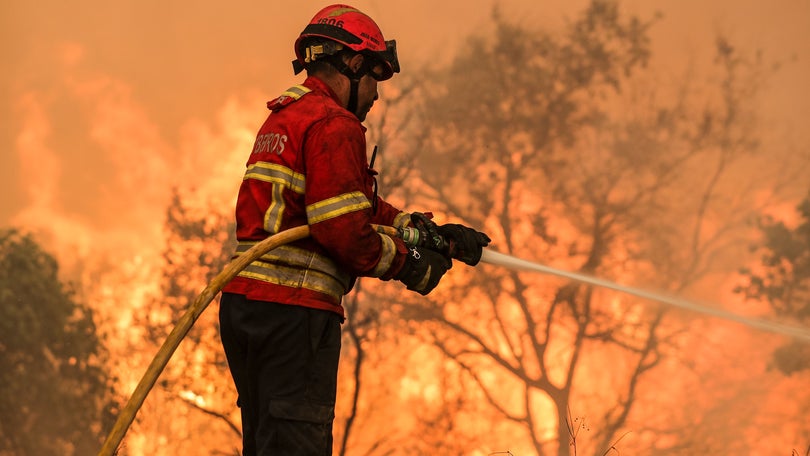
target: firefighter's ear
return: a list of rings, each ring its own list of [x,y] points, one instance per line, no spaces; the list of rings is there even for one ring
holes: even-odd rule
[[[359,72],[363,66],[364,60],[364,56],[361,54],[354,54],[349,60],[348,65],[351,71],[355,73]]]

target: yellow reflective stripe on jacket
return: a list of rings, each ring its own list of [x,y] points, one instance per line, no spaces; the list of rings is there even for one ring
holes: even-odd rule
[[[302,85],[297,85],[292,87],[291,87],[281,94],[283,96],[287,96],[296,99],[296,100],[308,93],[312,90]]]
[[[382,241],[382,250],[381,259],[375,267],[371,274],[371,277],[380,277],[386,273],[390,268],[393,262],[397,252],[396,244],[392,238],[385,234],[377,233],[380,237]]]
[[[283,191],[286,187],[283,185],[273,185],[271,191],[272,199],[264,215],[263,224],[264,229],[269,233],[278,233],[281,227],[282,217],[286,204],[284,198]]]
[[[276,248],[267,253],[249,265],[240,276],[256,279],[275,284],[299,288],[305,288],[327,294],[338,299],[347,292],[352,278],[346,273],[341,271],[331,259],[312,251],[292,246],[285,245]],[[236,251],[237,255],[243,253],[257,243],[244,241],[238,244]]]
[[[245,174],[244,179],[255,179],[285,186],[299,194],[304,194],[306,180],[303,174],[295,172],[289,168],[282,165],[265,162],[257,162],[248,166]]]
[[[341,271],[331,259],[325,256],[309,250],[293,246],[284,245],[276,248],[270,251],[258,259],[261,261],[283,264],[296,267],[314,269],[325,273],[331,275],[337,279],[343,281],[348,285],[350,279],[349,275]],[[237,255],[243,253],[251,248],[257,242],[241,241],[237,246],[236,251]]]
[[[394,228],[403,228],[409,225],[411,220],[410,217],[411,213],[401,212],[395,217],[393,224]]]
[[[303,288],[318,292],[331,297],[338,303],[346,292],[346,288],[332,276],[315,271],[257,261],[252,263],[240,272],[237,276],[258,280],[272,284],[294,288]]]
[[[306,179],[304,175],[282,165],[267,162],[259,161],[248,166],[243,180],[252,179],[268,182],[273,184],[271,191],[272,198],[270,204],[264,214],[263,227],[268,233],[275,233],[279,232],[285,207],[285,203],[283,191],[288,188],[294,192],[303,195],[305,191]]]
[[[334,197],[311,204],[306,207],[308,222],[311,225],[322,221],[331,219],[345,214],[361,210],[372,207],[366,196],[362,192],[356,191]]]

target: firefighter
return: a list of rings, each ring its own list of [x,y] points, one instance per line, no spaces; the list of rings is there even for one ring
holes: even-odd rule
[[[258,132],[238,195],[236,206],[237,255],[268,236],[296,226],[310,225],[311,237],[274,249],[247,267],[224,288],[220,308],[221,337],[241,407],[244,455],[331,455],[338,361],[341,343],[340,326],[345,317],[341,299],[350,290],[358,276],[400,281],[409,289],[426,296],[451,267],[451,257],[475,265],[490,238],[477,231],[458,224],[437,226],[421,213],[407,214],[376,195],[374,173],[367,161],[364,119],[378,97],[377,85],[400,71],[394,40],[386,41],[373,19],[348,5],[331,5],[318,12],[295,41],[294,74],[306,70],[306,81],[289,89],[267,104],[270,113]],[[456,248],[443,254],[426,247],[408,247],[399,237],[378,233],[371,224],[404,227],[414,223],[453,241]]]

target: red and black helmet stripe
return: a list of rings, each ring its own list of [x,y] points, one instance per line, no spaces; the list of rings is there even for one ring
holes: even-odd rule
[[[349,44],[359,44],[363,42],[361,38],[342,28],[333,25],[325,24],[310,24],[303,30],[302,35],[312,35],[335,39],[341,42]]]

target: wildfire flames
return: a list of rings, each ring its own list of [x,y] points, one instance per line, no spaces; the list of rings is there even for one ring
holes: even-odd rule
[[[10,50],[11,62],[2,77],[11,111],[4,112],[6,151],[0,157],[0,174],[7,188],[0,204],[0,221],[35,234],[38,241],[57,258],[65,278],[79,284],[80,296],[96,310],[122,396],[133,390],[157,347],[142,343],[146,329],[138,325],[155,310],[166,246],[166,211],[178,189],[190,206],[220,208],[220,214],[231,214],[245,160],[266,111],[263,103],[297,80],[289,69],[292,41],[310,15],[322,5],[318,2],[255,2],[226,11],[218,1],[175,6],[125,5],[93,1],[78,10],[55,4],[47,19],[34,14],[42,7],[20,3],[3,6],[5,37],[1,48]],[[810,5],[805,1],[780,1],[766,7],[723,0],[709,5],[695,0],[658,2],[665,17],[654,31],[658,62],[675,65],[703,55],[701,47],[718,25],[740,35],[742,43],[774,49],[779,60],[799,55],[768,89],[763,104],[774,126],[769,142],[790,135],[790,143],[810,144],[808,131],[800,131],[810,118],[810,26]],[[695,322],[706,325],[704,346],[694,346],[693,370],[641,393],[672,409],[646,409],[633,421],[655,429],[683,412],[678,407],[717,407],[734,398],[706,397],[692,374],[717,369],[712,392],[732,383],[756,399],[750,405],[750,417],[729,425],[732,429],[759,429],[750,435],[729,436],[749,441],[751,448],[776,449],[774,454],[789,454],[788,422],[808,416],[790,396],[803,388],[798,379],[779,379],[767,372],[766,360],[773,343],[759,334],[716,322]],[[182,411],[167,407],[172,392],[159,387],[151,394],[126,440],[124,455],[179,454],[175,442],[185,441],[187,451],[201,434],[206,448],[197,454],[241,445],[233,429],[210,429],[211,418],[202,409],[227,410],[226,418],[238,424],[234,392],[218,382],[194,384],[193,377],[174,398],[188,404]],[[486,26],[491,8],[471,8],[469,2],[408,2],[408,6],[363,0],[354,5],[371,14],[399,42],[404,72],[432,62],[426,55],[436,50],[436,61],[449,58],[460,43],[459,33]],[[365,381],[366,407],[373,407],[381,397],[401,408],[431,404],[446,406],[466,390],[455,378],[441,376],[445,369],[433,348],[422,347],[410,354],[409,367],[400,377]],[[536,2],[512,0],[498,4],[500,13],[554,28],[585,5],[581,2]],[[508,445],[526,437],[484,428],[476,410],[460,410],[457,422],[491,440],[493,453],[509,448],[515,456],[532,454],[528,446],[520,450]],[[388,422],[362,423],[365,434],[385,435],[389,428],[415,427],[419,413],[441,415],[437,410],[408,413],[389,411]],[[608,357],[592,359],[585,375],[608,390],[612,387],[600,373],[621,368]],[[726,290],[704,297],[717,302],[740,301]],[[646,1],[624,1],[630,11],[652,11]],[[605,298],[616,312],[627,311],[620,297]],[[380,359],[378,372],[400,368],[390,360]],[[712,351],[712,346],[738,346],[746,352]],[[666,398],[694,398],[694,402],[682,406]],[[338,404],[351,394],[351,386],[343,385]],[[356,444],[372,446],[375,438],[364,436]],[[707,432],[720,432],[720,423],[707,424]],[[212,345],[194,345],[206,357]],[[773,212],[788,214],[792,206],[773,208]],[[214,329],[215,310],[205,316]],[[380,344],[402,343],[380,336]],[[223,365],[220,378],[229,380]],[[723,290],[733,288],[728,277]],[[74,18],[81,28],[71,29]],[[627,319],[639,318],[630,310]],[[206,334],[216,344],[216,334]]]

